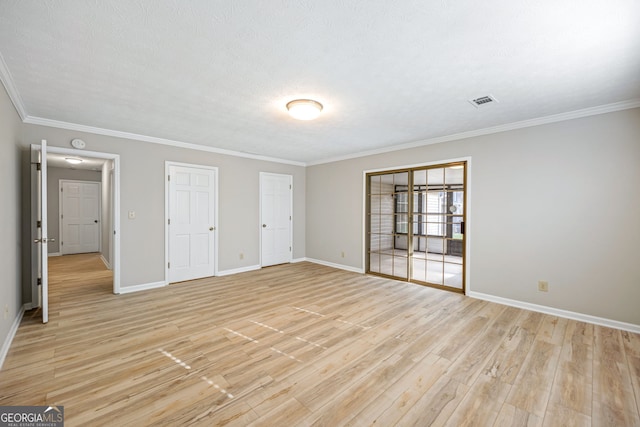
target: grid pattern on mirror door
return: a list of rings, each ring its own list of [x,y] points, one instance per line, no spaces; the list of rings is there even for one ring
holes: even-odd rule
[[[397,187],[406,186],[408,182],[408,171],[378,175],[370,175],[368,180],[369,232],[368,259],[368,272],[404,279],[408,279],[408,250],[397,250],[398,240],[402,239],[409,222],[409,211],[408,201],[399,200]]]
[[[368,254],[367,272],[460,291],[464,291],[464,252],[465,176],[464,163],[418,168],[406,171],[368,175]]]
[[[464,215],[464,169],[457,165],[453,167],[438,167],[413,171],[413,186],[415,203],[412,216],[414,245],[411,257],[411,279],[414,281],[462,290],[464,285],[463,279],[464,267],[463,259],[464,241],[463,227]]]

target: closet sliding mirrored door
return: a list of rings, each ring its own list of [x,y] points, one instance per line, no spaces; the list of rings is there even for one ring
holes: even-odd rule
[[[367,263],[367,272],[460,292],[465,292],[465,271],[466,163],[460,162],[406,170],[371,174],[367,175],[367,228],[368,232]]]

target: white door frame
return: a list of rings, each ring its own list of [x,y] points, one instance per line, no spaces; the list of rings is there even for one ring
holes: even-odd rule
[[[170,206],[170,180],[169,182],[170,167],[174,166],[179,167],[185,167],[209,170],[215,172],[214,195],[214,222],[213,226],[215,231],[214,234],[214,276],[218,276],[218,238],[219,232],[218,219],[219,203],[218,205],[219,179],[218,167],[170,161],[165,161],[165,174],[164,178],[165,186],[165,217],[164,221],[165,229],[165,272],[164,279],[165,285],[169,284],[169,273],[170,251],[169,244],[170,232],[169,228]]]
[[[289,222],[289,247],[291,248],[289,255],[288,262],[292,262],[293,256],[293,175],[265,172],[260,172],[259,195],[260,198],[259,203],[259,211],[260,215],[258,227],[259,232],[260,264],[261,268],[263,266],[262,251],[262,224],[264,224],[262,216],[263,199],[263,191],[262,187],[263,181],[263,177],[268,175],[275,176],[285,176],[289,178],[289,183],[291,188],[289,200],[289,211],[292,219]]]
[[[120,259],[120,169],[120,156],[116,154],[101,152],[88,151],[82,150],[48,146],[46,151],[49,153],[71,155],[109,160],[113,160],[113,166],[114,184],[112,189],[113,193],[113,202],[111,207],[113,222],[112,226],[113,230],[113,243],[112,247],[113,253],[113,257],[111,260],[111,265],[113,273],[113,294],[120,294],[120,270],[121,266]]]
[[[64,251],[61,245],[63,240],[64,234],[62,217],[63,211],[63,197],[62,193],[63,183],[81,183],[98,184],[99,193],[98,194],[98,230],[98,252],[102,253],[102,185],[103,185],[102,181],[91,181],[67,179],[59,179],[58,182],[59,206],[58,223],[59,237],[60,241],[59,243],[59,252],[64,255]]]

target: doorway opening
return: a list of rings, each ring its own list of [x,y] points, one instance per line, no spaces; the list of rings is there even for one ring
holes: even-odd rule
[[[367,230],[365,272],[463,293],[465,292],[466,218],[467,211],[466,196],[466,179],[467,161],[461,161],[406,169],[371,173],[366,174],[366,226]]]
[[[39,307],[42,311],[43,323],[48,323],[49,287],[49,279],[56,281],[58,277],[50,278],[48,258],[52,256],[61,255],[60,214],[60,182],[70,178],[78,178],[80,173],[96,175],[100,178],[93,177],[101,191],[100,209],[98,223],[93,223],[91,236],[97,244],[96,253],[108,272],[109,280],[103,283],[115,294],[120,293],[119,182],[119,156],[114,154],[62,148],[58,147],[48,147],[44,139],[41,145],[31,145],[31,239],[34,244],[31,251],[31,308]],[[75,166],[65,161],[70,158],[75,159]],[[92,251],[96,245],[91,245]]]

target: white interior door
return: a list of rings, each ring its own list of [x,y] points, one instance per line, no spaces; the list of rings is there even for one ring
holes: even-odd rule
[[[47,244],[48,240],[47,219],[47,163],[46,159],[47,147],[46,141],[42,139],[41,146],[31,146],[32,156],[32,191],[35,192],[35,197],[32,197],[32,204],[35,204],[34,217],[36,224],[32,225],[33,244],[37,245],[37,250],[32,251],[32,267],[33,281],[38,290],[37,295],[32,295],[32,308],[37,304],[41,308],[43,323],[48,323],[48,253]]]
[[[100,230],[101,200],[101,184],[97,182],[61,180],[60,185],[61,196],[60,201],[61,229],[61,254],[72,254],[98,252],[100,248]]]
[[[292,254],[292,175],[260,173],[261,235],[261,266],[267,266],[291,262]]]
[[[217,186],[216,177],[218,172],[214,169],[169,165],[169,186],[168,197],[169,201],[168,218],[169,240],[169,251],[168,270],[169,282],[176,282],[196,279],[215,275],[216,190]]]

